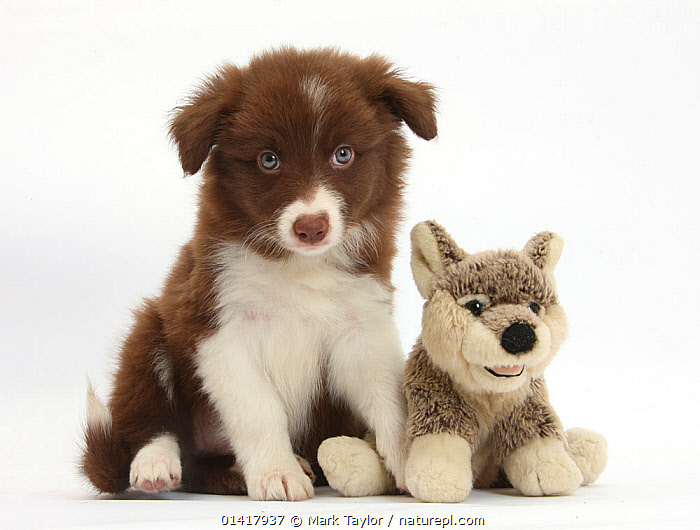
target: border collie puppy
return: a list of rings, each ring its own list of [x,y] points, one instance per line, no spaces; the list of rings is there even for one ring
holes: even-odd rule
[[[405,404],[400,390],[404,359],[392,315],[391,265],[402,202],[401,193],[409,149],[400,129],[403,121],[419,137],[430,140],[437,135],[433,87],[406,79],[385,59],[375,56],[361,58],[329,49],[302,51],[287,48],[258,55],[245,67],[226,65],[204,83],[186,104],[176,109],[170,130],[186,174],[202,173],[197,223],[192,239],[183,246],[159,297],[145,301],[121,350],[111,398],[106,406],[89,390],[82,471],[100,492],[121,492],[130,487],[152,493],[178,488],[197,493],[246,494],[257,500],[302,500],[312,497],[314,474],[321,475],[315,457],[320,441],[336,435],[372,436],[398,486],[403,487]]]

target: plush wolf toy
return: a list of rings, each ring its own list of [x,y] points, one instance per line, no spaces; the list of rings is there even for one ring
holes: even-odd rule
[[[405,483],[412,496],[430,502],[459,502],[465,498],[473,487],[494,487],[511,485],[523,494],[532,496],[570,494],[583,484],[593,483],[607,464],[607,445],[602,435],[582,429],[564,430],[550,403],[542,373],[564,341],[567,331],[567,319],[557,299],[553,270],[562,252],[563,239],[548,231],[534,236],[521,251],[490,251],[469,255],[455,244],[442,227],[432,221],[418,224],[412,231],[412,272],[419,291],[425,300],[422,332],[408,360],[404,384],[408,405],[407,433],[409,448]],[[388,493],[393,485],[369,441],[342,437],[326,440],[319,450],[319,460],[331,486],[348,496]]]

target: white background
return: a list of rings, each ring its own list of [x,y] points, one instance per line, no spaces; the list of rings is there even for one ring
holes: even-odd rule
[[[0,425],[0,520],[8,527],[220,527],[223,514],[355,514],[382,516],[431,514],[485,517],[488,527],[691,526],[698,523],[698,344],[698,159],[700,112],[700,2],[668,1],[367,2],[209,1],[183,2],[1,1],[0,6]],[[541,229],[558,231],[567,241],[557,272],[560,296],[571,322],[571,336],[547,372],[552,401],[566,426],[585,426],[605,433],[610,445],[610,465],[597,484],[566,498],[529,499],[503,491],[476,491],[460,506],[427,506],[407,497],[348,500],[322,489],[314,500],[300,504],[255,504],[244,498],[167,494],[154,501],[138,495],[118,500],[94,497],[75,472],[87,373],[107,395],[109,367],[140,298],[157,293],[179,246],[191,236],[199,177],[184,179],[166,135],[168,114],[204,76],[224,61],[244,64],[256,52],[282,43],[304,47],[332,45],[363,55],[380,51],[413,76],[436,84],[440,95],[439,138],[429,143],[411,137],[414,153],[395,275],[398,323],[407,352],[419,332],[421,305],[408,268],[408,230],[417,221],[435,217],[468,251],[520,246]]]

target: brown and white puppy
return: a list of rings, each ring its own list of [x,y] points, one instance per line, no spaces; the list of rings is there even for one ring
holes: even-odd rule
[[[386,60],[375,56],[363,59],[333,50],[300,51],[285,48],[255,57],[247,67],[224,66],[203,85],[187,104],[177,109],[170,128],[186,174],[203,173],[194,238],[184,245],[160,296],[146,300],[121,351],[110,404],[103,406],[90,389],[83,470],[97,490],[117,493],[131,487],[153,493],[179,487],[187,491],[224,494],[246,494],[261,500],[301,500],[313,496],[311,467],[317,474],[316,451],[321,440],[336,435],[376,434],[377,448],[399,485],[403,485],[405,404],[400,388],[404,361],[393,319],[390,276],[408,147],[400,130],[402,122],[424,140],[436,136],[435,100],[431,85],[406,80]]]

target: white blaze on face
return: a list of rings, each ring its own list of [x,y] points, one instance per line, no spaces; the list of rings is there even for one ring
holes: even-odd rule
[[[303,94],[309,99],[312,108],[315,112],[320,114],[323,110],[324,105],[328,98],[330,90],[329,88],[318,75],[304,77],[301,81],[300,86]]]
[[[309,255],[320,254],[341,242],[345,229],[342,213],[343,201],[340,195],[320,185],[311,199],[307,200],[296,200],[282,210],[277,222],[277,232],[283,247],[287,249]],[[313,244],[304,243],[297,238],[294,229],[294,222],[302,216],[326,216],[328,220],[328,230],[326,235],[319,243]]]
[[[314,125],[313,123],[314,138],[319,139],[321,128],[325,112],[325,107],[330,96],[330,87],[317,75],[311,75],[303,78],[300,83],[300,87],[301,91],[308,100],[314,115]]]

